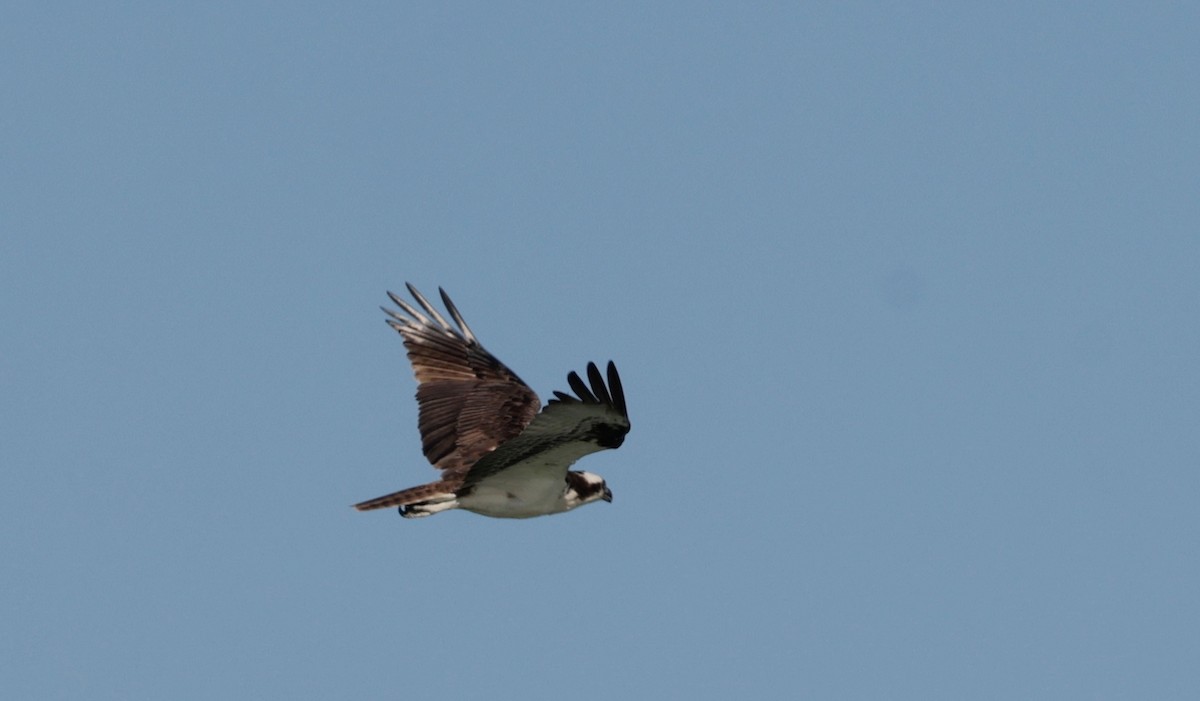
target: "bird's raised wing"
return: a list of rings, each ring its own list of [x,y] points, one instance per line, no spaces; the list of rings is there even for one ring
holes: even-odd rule
[[[505,442],[480,460],[467,472],[463,487],[468,487],[517,463],[538,455],[546,470],[561,470],[565,474],[570,465],[583,456],[606,449],[615,449],[621,445],[631,426],[622,384],[614,363],[610,361],[607,366],[607,387],[603,375],[594,363],[588,363],[587,372],[590,387],[573,371],[568,376],[568,383],[577,396],[555,391],[554,396],[519,436]]]
[[[439,287],[440,296],[458,329],[452,327],[428,300],[411,284],[405,285],[425,314],[389,291],[388,296],[404,313],[382,308],[389,316],[386,322],[401,334],[418,383],[419,425],[424,455],[438,469],[463,473],[499,446],[521,433],[537,414],[540,402],[537,394],[514,373],[480,344],[447,294]]]

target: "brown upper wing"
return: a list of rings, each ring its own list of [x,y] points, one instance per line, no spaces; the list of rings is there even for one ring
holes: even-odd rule
[[[425,456],[436,468],[463,474],[482,457],[521,432],[538,413],[540,402],[535,392],[479,343],[446,293],[439,288],[442,300],[457,326],[453,328],[416,288],[406,282],[407,288],[425,314],[389,291],[388,296],[405,313],[383,308],[390,318],[386,321],[402,335],[418,383],[419,427]]]

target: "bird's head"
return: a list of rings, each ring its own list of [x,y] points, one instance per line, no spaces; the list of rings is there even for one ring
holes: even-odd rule
[[[564,495],[568,510],[596,501],[601,500],[612,502],[612,493],[601,476],[592,473],[579,471],[570,471],[567,477],[567,487]]]

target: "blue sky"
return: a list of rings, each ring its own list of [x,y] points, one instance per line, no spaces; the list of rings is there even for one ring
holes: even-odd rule
[[[1200,696],[1200,129],[1200,11],[1182,4],[672,4],[212,3],[194,6],[13,3],[0,23],[0,231],[0,582],[0,694],[7,698],[459,698],[1182,699]],[[458,511],[419,521],[354,512],[349,504],[434,477],[419,451],[413,383],[399,340],[376,307],[406,282],[449,291],[481,340],[545,397],[589,361],[617,360],[634,424],[625,446],[580,464],[607,477],[616,499],[553,518],[501,522]]]

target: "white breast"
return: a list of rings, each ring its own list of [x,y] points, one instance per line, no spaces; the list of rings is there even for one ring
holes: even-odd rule
[[[571,442],[541,453],[505,469],[480,481],[470,494],[459,499],[459,508],[492,517],[509,518],[526,518],[562,512],[569,508],[564,498],[567,469],[579,458],[596,450],[593,444],[581,442]]]

